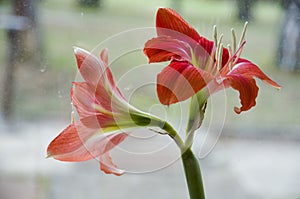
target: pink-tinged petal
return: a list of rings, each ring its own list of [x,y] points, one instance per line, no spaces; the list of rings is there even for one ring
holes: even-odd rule
[[[59,160],[66,161],[79,161],[88,160],[93,158],[89,152],[83,147],[83,142],[88,139],[87,138],[91,136],[95,133],[95,129],[89,129],[82,126],[82,130],[78,130],[80,123],[78,123],[70,125],[59,134],[49,145],[47,149],[47,153],[49,157],[52,157]],[[83,135],[79,136],[78,131],[84,131],[87,136]]]
[[[172,59],[177,59],[184,60],[188,61],[191,60],[191,47],[186,43],[182,41],[165,36],[161,36],[161,37],[154,38],[150,40],[148,40],[145,44],[144,53],[147,55],[149,59],[149,63],[155,62],[159,62],[168,61]]]
[[[65,129],[49,144],[48,149],[48,155],[53,156],[58,154],[62,154],[69,153],[75,150],[81,146],[83,142],[84,142],[92,136],[97,132],[113,123],[113,119],[109,116],[105,115],[94,115],[82,119],[75,123],[70,125]]]
[[[95,159],[101,156],[106,153],[114,147],[116,146],[116,142],[112,141],[117,138],[121,141],[118,144],[124,140],[125,139],[127,135],[123,133],[120,134],[115,134],[107,136],[105,135],[100,135],[96,137],[92,137],[84,142],[82,142],[81,146],[75,150],[68,153],[61,154],[57,154],[53,156],[55,159],[63,161],[76,162],[87,161],[85,160]],[[119,139],[118,137],[122,137],[124,139]],[[126,136],[123,136],[123,134],[126,135]]]
[[[108,93],[106,89],[101,85],[99,85],[96,89],[92,86],[85,82],[75,82],[73,83],[73,87],[71,90],[71,98],[74,105],[80,117],[80,118],[85,117],[87,117],[96,113],[100,112],[96,110],[94,105],[96,104],[102,107],[106,110],[110,112],[112,111],[111,93]]]
[[[113,115],[102,114],[98,114],[96,115],[92,115],[88,117],[84,118],[83,117],[80,121],[83,126],[90,129],[96,129],[99,131],[104,131],[105,129],[106,128],[117,125],[115,119]],[[79,131],[80,136],[84,135],[86,133],[83,131]],[[79,124],[76,128],[81,127]]]
[[[95,95],[92,91],[91,93],[91,87],[85,82],[74,82],[71,91],[71,98],[72,102],[76,109],[80,117],[81,118],[89,116],[94,114],[97,112],[94,107],[93,104],[96,104]]]
[[[225,88],[226,87],[232,86],[231,87],[239,92],[239,96],[241,103],[242,106],[240,108],[236,107],[234,109],[235,112],[239,114],[243,111],[246,111],[256,105],[256,96],[257,98],[259,88],[257,86],[255,81],[252,77],[244,76],[237,74],[231,74],[227,76],[223,83],[225,84]]]
[[[272,80],[259,69],[259,67],[249,61],[245,59],[242,59],[240,58],[237,63],[238,63],[234,68],[229,74],[239,74],[245,76],[251,77],[255,77],[261,79],[261,80],[277,89],[280,89],[281,87],[281,86]]]
[[[85,118],[78,122],[69,126],[52,141],[49,145],[47,151],[48,156],[63,161],[68,161],[75,162],[84,161],[95,158],[100,156],[121,142],[126,138],[127,134],[123,133],[118,133],[109,135],[101,134],[101,126],[100,122],[105,124],[105,118],[99,117],[93,117]],[[96,133],[99,133],[99,135],[95,136]]]
[[[106,173],[107,174],[113,174],[119,176],[123,174],[124,172],[124,170],[122,170],[118,169],[116,165],[112,162],[112,159],[110,155],[109,154],[109,150],[110,150],[115,146],[121,143],[128,135],[129,134],[123,133],[119,133],[121,134],[116,134],[109,137],[110,141],[107,144],[105,148],[105,149],[107,152],[101,155],[99,160],[100,162],[100,169]]]
[[[115,84],[111,70],[110,70],[108,66],[106,69],[106,74],[111,86],[111,88],[115,95],[117,97],[121,100],[123,101],[124,99],[126,102],[126,99],[119,89]]]
[[[117,176],[119,176],[123,174],[124,174],[125,171],[117,168],[117,166],[112,162],[112,158],[110,157],[109,152],[106,152],[106,153],[100,156],[100,169],[106,173],[107,174],[113,174]]]
[[[105,47],[100,53],[100,59],[104,62],[105,66],[105,73],[112,90],[117,94],[120,98],[125,99],[125,98],[122,93],[121,93],[119,89],[115,84],[115,82],[111,71],[109,67],[108,60],[108,51]],[[99,87],[101,87],[101,85],[96,86]]]
[[[173,10],[169,8],[159,8],[157,12],[156,18],[156,22],[157,32],[158,36],[167,35],[171,34],[170,33],[167,29],[182,33],[183,34],[191,38],[196,41],[197,41],[201,38],[195,29],[188,24],[180,15]]]
[[[189,64],[190,63],[184,62],[172,61],[169,66],[165,67],[162,72],[158,74],[157,81],[157,91],[160,102],[165,105],[169,105],[175,103],[185,100],[192,96],[204,87],[205,87],[208,82],[212,79],[212,76],[206,72]]]
[[[90,84],[96,86],[97,84],[101,84],[105,85],[108,83],[106,79],[106,66],[104,62],[89,52],[84,50],[80,48],[75,48],[74,51],[79,71],[85,81]]]
[[[100,53],[100,58],[104,63],[107,67],[108,65],[108,51],[105,47]]]

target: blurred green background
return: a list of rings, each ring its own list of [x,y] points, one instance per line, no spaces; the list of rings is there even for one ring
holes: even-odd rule
[[[69,91],[77,73],[77,69],[72,46],[78,46],[91,51],[101,42],[115,35],[135,28],[154,27],[157,7],[172,7],[176,1],[164,0],[143,1],[139,0],[102,0],[99,7],[80,6],[76,0],[43,0],[38,2],[37,17],[41,41],[42,61],[37,64],[33,58],[36,52],[26,54],[18,63],[14,78],[16,84],[12,104],[13,114],[8,124],[3,118],[1,125],[1,134],[3,143],[0,148],[0,161],[4,166],[0,167],[0,198],[20,198],[11,194],[4,195],[3,189],[13,192],[13,187],[32,191],[24,198],[65,198],[60,194],[64,193],[72,198],[97,198],[97,186],[88,187],[89,183],[99,183],[102,198],[122,198],[122,193],[127,197],[135,192],[136,187],[145,186],[135,198],[153,195],[158,198],[185,198],[187,194],[183,176],[180,162],[159,174],[147,174],[145,179],[159,187],[182,187],[171,193],[165,190],[161,194],[154,194],[157,190],[152,190],[141,175],[117,178],[100,174],[94,165],[73,166],[72,170],[68,170],[69,165],[54,161],[44,160],[47,144],[69,123],[71,110]],[[215,151],[210,158],[203,160],[204,170],[208,173],[203,176],[208,179],[207,189],[212,199],[224,195],[234,198],[264,198],[267,194],[261,194],[278,188],[279,196],[275,197],[276,192],[268,198],[296,198],[300,196],[299,189],[295,188],[299,182],[299,154],[300,107],[299,100],[300,73],[293,71],[280,70],[277,64],[278,49],[281,26],[285,13],[280,2],[273,0],[255,1],[246,37],[247,42],[242,55],[260,66],[263,71],[282,86],[280,92],[257,80],[260,90],[256,106],[249,111],[238,115],[233,112],[233,106],[240,106],[237,92],[228,88],[226,97],[226,115],[223,133]],[[235,0],[185,0],[177,5],[182,16],[205,37],[212,39],[212,26],[217,25],[219,33],[224,33],[224,40],[229,43],[231,38],[230,29],[234,28],[239,35],[244,24],[237,18],[238,8]],[[134,56],[118,60],[118,66],[111,69],[117,80],[125,72],[131,69],[133,63],[148,63],[142,52],[136,52]],[[6,31],[3,25],[0,29],[0,73],[2,82],[7,59],[7,36]],[[147,102],[147,95],[140,93],[130,100],[136,106],[146,111],[153,103],[157,103],[154,86],[149,91],[152,100]],[[268,183],[281,180],[273,176],[269,165],[277,164],[278,176],[285,177],[282,183],[258,188],[251,185]],[[1,0],[0,5],[1,25],[11,9],[10,1]],[[258,171],[254,176],[259,177],[259,171],[264,178],[258,183],[248,176],[249,171]],[[224,98],[216,93],[215,107],[222,106]],[[236,180],[238,173],[242,175],[241,179],[251,179],[250,181]],[[114,185],[121,186],[120,193],[113,190]],[[208,110],[206,119],[208,123],[212,113]],[[91,178],[96,172],[100,176],[98,180]],[[290,155],[286,165],[284,157],[286,153]],[[89,190],[91,195],[84,196],[84,190]],[[3,87],[0,87],[0,98],[3,98]],[[238,152],[245,147],[246,155]],[[15,166],[25,163],[25,169]],[[68,195],[67,191],[71,191],[77,189],[73,194]],[[138,74],[136,78],[143,79],[143,75]],[[256,169],[257,165],[262,165],[262,170]],[[29,150],[26,157],[22,150]],[[238,190],[230,191],[237,186]],[[228,163],[223,159],[228,157]],[[178,110],[171,110],[176,114]],[[212,179],[208,177],[211,172]],[[22,162],[17,162],[20,157]]]
[[[100,8],[81,7],[73,0],[59,1],[39,1],[38,21],[41,34],[43,51],[43,63],[39,66],[26,59],[19,64],[16,76],[16,98],[15,105],[15,117],[25,119],[37,119],[43,117],[66,117],[70,112],[69,99],[69,89],[74,78],[77,70],[73,54],[73,46],[77,46],[91,50],[102,41],[121,32],[135,28],[150,27],[154,26],[156,8],[161,7],[167,7],[171,5],[170,0],[156,1],[136,1],[132,0],[116,1],[103,0]],[[299,93],[297,89],[299,81],[299,74],[279,71],[276,62],[277,50],[279,39],[280,24],[283,14],[280,4],[272,1],[258,1],[253,6],[253,18],[250,22],[247,34],[247,43],[243,55],[256,63],[270,76],[281,84],[284,88],[279,92],[262,84],[256,108],[237,117],[232,110],[233,105],[239,105],[236,95],[231,99],[232,93],[228,94],[228,120],[249,120],[260,123],[292,124],[298,122],[297,112]],[[230,43],[230,29],[234,28],[239,34],[244,24],[237,19],[237,7],[235,1],[210,1],[191,0],[181,2],[181,14],[188,21],[203,35],[212,39],[212,26],[216,24],[220,33],[224,33],[226,42]],[[6,50],[5,30],[0,30],[1,46],[0,53],[1,59],[1,71],[4,70]],[[1,13],[9,13],[9,5],[3,4],[1,8]],[[131,63],[119,63],[129,68]],[[147,62],[145,57],[140,56],[139,58]],[[113,71],[117,77],[118,71]]]

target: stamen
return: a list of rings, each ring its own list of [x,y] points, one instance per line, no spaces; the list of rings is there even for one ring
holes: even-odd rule
[[[217,71],[215,72],[217,72],[221,69],[222,65],[222,61],[223,47],[223,43],[221,43],[218,50],[218,58],[217,63],[218,61]]]
[[[232,67],[235,65],[239,58],[241,54],[243,47],[246,42],[245,40],[240,47],[239,45],[239,47],[235,53],[231,56],[225,66],[221,69],[220,74],[221,76],[226,75],[231,69],[232,71]],[[230,63],[231,63],[231,68],[229,71],[229,67],[225,67]]]
[[[220,46],[223,38],[223,34],[222,33],[217,43],[216,53],[215,57],[216,55],[216,60],[219,61],[220,57],[219,58],[220,50]]]
[[[232,55],[236,50],[237,46],[236,45],[236,35],[234,30],[232,27],[231,31],[232,35],[232,42],[233,50]]]
[[[227,46],[229,54],[229,60],[230,60],[233,54],[232,48],[231,47],[229,43]],[[229,64],[229,68],[231,71],[232,67],[232,62],[227,63]]]
[[[216,47],[218,42],[217,36],[218,38],[217,31],[217,27],[215,24],[213,27],[214,39],[214,43]]]
[[[210,73],[212,71],[215,61],[216,47],[214,46],[210,55],[208,62],[206,66],[206,71]]]
[[[221,34],[217,44],[217,50],[219,50],[220,46],[221,43],[223,38],[223,34]]]
[[[240,45],[238,49],[235,53],[234,55],[236,56],[234,60],[233,65],[237,64],[236,63],[240,57],[242,53],[243,47],[245,45],[246,41],[243,41],[241,45]]]
[[[245,36],[248,24],[248,21],[246,21],[244,25],[243,29],[239,43],[239,48],[241,46],[245,38]]]

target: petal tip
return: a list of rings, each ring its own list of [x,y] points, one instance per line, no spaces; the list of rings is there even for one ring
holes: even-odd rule
[[[241,108],[235,107],[234,106],[234,111],[238,114],[240,114],[242,112]]]

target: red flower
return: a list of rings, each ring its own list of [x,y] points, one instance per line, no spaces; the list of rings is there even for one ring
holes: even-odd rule
[[[255,100],[258,93],[258,89],[254,77],[258,78],[270,85],[279,89],[280,87],[277,83],[273,81],[267,76],[254,64],[248,60],[239,57],[245,42],[243,36],[240,43],[236,48],[236,42],[234,42],[233,50],[223,47],[221,43],[222,35],[217,42],[217,35],[214,42],[206,39],[198,34],[195,29],[190,26],[186,21],[174,11],[168,8],[160,8],[157,13],[156,21],[157,35],[159,36],[150,40],[145,44],[144,52],[148,57],[150,63],[156,62],[171,61],[169,65],[162,70],[158,75],[157,80],[157,91],[159,99],[162,104],[168,105],[188,99],[202,89],[208,89],[210,95],[224,87],[226,88],[231,87],[239,92],[242,106],[234,109],[236,113],[248,110],[256,104]]]
[[[152,125],[159,125],[152,120],[160,122],[154,117],[140,111],[129,104],[116,86],[113,79],[112,74],[108,66],[108,59],[107,50],[103,50],[100,55],[101,60],[88,52],[77,47],[74,51],[77,61],[78,68],[84,81],[82,82],[74,82],[71,91],[71,98],[79,116],[79,121],[75,122],[62,131],[49,145],[47,151],[48,157],[52,157],[58,160],[75,162],[84,161],[95,158],[99,159],[101,169],[106,173],[111,173],[117,175],[121,175],[124,171],[120,170],[114,165],[110,156],[109,151],[124,140],[128,135],[124,130],[128,131],[139,126],[143,126]]]

